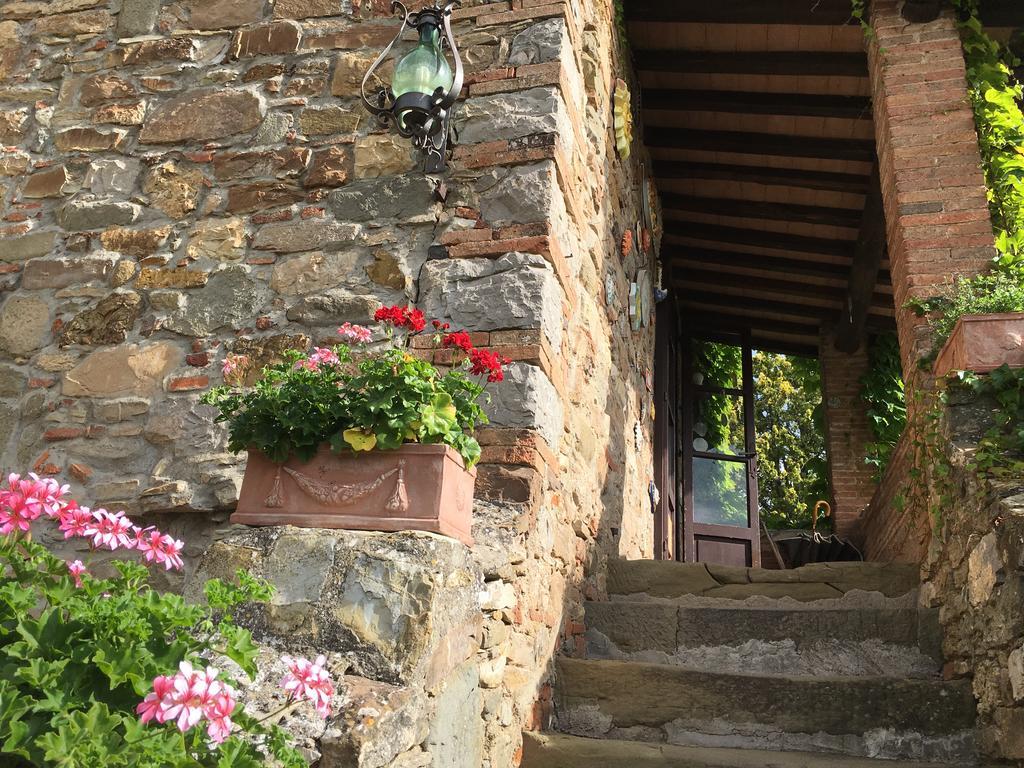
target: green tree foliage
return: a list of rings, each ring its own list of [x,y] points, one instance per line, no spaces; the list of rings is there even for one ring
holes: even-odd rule
[[[822,396],[820,368],[816,360],[756,351],[753,360],[755,383],[755,423],[758,460],[759,499],[762,519],[773,529],[810,527],[815,502],[830,496],[822,416]]]
[[[867,414],[875,441],[869,445],[865,461],[876,468],[876,477],[880,478],[888,464],[892,453],[907,424],[907,414],[899,346],[896,333],[886,333],[875,338],[869,348],[869,371],[861,380],[861,396],[867,407]]]

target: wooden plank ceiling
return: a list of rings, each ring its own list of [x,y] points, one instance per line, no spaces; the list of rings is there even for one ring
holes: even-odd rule
[[[661,196],[666,226],[661,258],[688,323],[714,328],[750,328],[757,348],[816,356],[822,324],[850,320],[851,281],[861,285],[868,332],[893,328],[895,315],[888,261],[883,257],[873,289],[853,267],[858,239],[870,223],[864,221],[875,151],[867,63],[861,28],[851,21],[848,0],[625,0],[629,35],[640,86],[644,139],[652,157],[652,172]],[[1024,0],[987,0],[1002,25],[1024,5]]]

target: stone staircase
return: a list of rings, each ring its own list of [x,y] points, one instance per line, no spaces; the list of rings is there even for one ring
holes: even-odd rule
[[[650,561],[611,561],[608,576],[609,601],[586,605],[587,658],[559,658],[555,682],[555,733],[525,735],[523,768],[872,768],[976,765],[973,728],[975,705],[969,681],[941,680],[941,647],[937,612],[917,609],[917,567],[866,563],[818,564],[787,572]]]

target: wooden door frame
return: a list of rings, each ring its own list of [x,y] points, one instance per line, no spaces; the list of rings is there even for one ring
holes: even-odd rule
[[[749,329],[731,330],[694,327],[681,334],[683,367],[681,392],[683,519],[680,533],[682,558],[687,562],[697,562],[696,544],[697,536],[701,535],[750,542],[750,567],[760,567],[760,525],[757,474],[756,437],[754,421],[754,390],[751,337]],[[734,459],[713,457],[693,451],[693,397],[695,392],[706,391],[693,385],[692,340],[718,341],[734,345],[738,337],[742,351],[742,381],[740,389],[720,388],[724,393],[742,397],[744,406],[744,456]],[[695,523],[693,499],[693,461],[695,457],[742,463],[746,465],[748,509],[748,527],[743,527]]]
[[[655,463],[655,484],[659,491],[659,501],[655,509],[654,532],[654,559],[674,560],[679,558],[681,538],[680,479],[680,375],[681,357],[679,348],[680,328],[678,310],[674,300],[670,298],[656,305],[654,387],[655,418],[654,439]]]

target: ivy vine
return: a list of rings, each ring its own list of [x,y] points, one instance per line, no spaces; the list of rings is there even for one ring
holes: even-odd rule
[[[876,480],[880,480],[888,465],[893,451],[906,427],[907,417],[901,361],[898,340],[895,333],[885,333],[875,338],[869,347],[869,370],[861,379],[861,397],[867,407],[867,415],[874,439],[867,447],[865,462],[875,468]]]
[[[980,375],[970,372],[963,372],[957,375],[958,385],[979,396],[993,400],[998,407],[990,411],[994,423],[986,432],[979,443],[970,465],[972,469],[993,477],[1020,476],[1024,471],[1024,370],[1010,368],[1005,365],[987,375]]]

